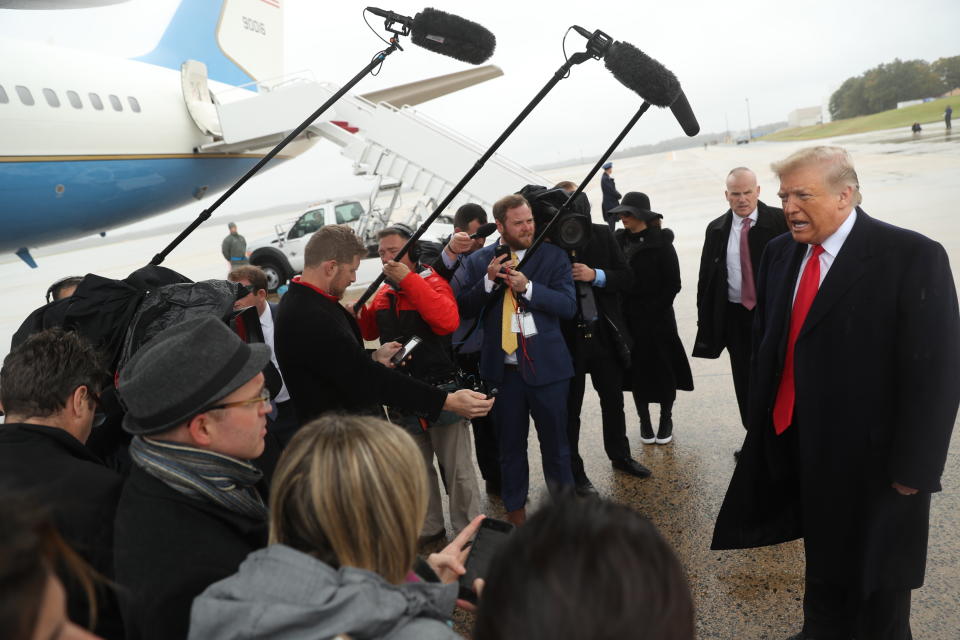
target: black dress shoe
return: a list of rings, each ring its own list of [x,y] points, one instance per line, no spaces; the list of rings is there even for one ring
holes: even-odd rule
[[[581,480],[575,480],[575,494],[579,497],[588,497],[599,496],[598,490],[594,487],[589,479],[585,478]]]
[[[741,454],[741,449],[736,449],[733,454],[735,461],[739,461]],[[802,636],[799,640],[803,640]],[[791,638],[787,640],[793,640],[793,638]]]
[[[648,478],[653,472],[632,458],[627,458],[625,459],[612,461],[612,465],[614,469],[621,471],[639,478]]]

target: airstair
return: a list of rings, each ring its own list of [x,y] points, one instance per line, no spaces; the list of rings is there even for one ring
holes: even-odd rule
[[[398,108],[387,103],[375,104],[361,97],[347,94],[306,131],[308,137],[324,137],[341,147],[341,154],[351,160],[357,175],[376,175],[403,183],[404,188],[420,192],[420,210],[440,202],[485,151],[486,147],[457,133],[410,107]],[[258,92],[232,90],[214,97],[219,123],[219,139],[198,148],[198,153],[229,153],[262,150],[277,143],[340,89],[337,85],[295,78],[268,88],[262,86]],[[503,195],[515,192],[527,184],[545,184],[544,179],[532,171],[502,156],[494,155],[445,211],[451,215],[463,203],[476,202],[488,208]]]

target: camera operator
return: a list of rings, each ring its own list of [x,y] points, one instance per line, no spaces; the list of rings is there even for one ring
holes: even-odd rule
[[[530,204],[522,195],[514,194],[500,199],[492,208],[501,244],[487,246],[471,255],[458,271],[454,280],[454,289],[464,315],[477,315],[489,301],[489,308],[484,315],[480,367],[482,377],[487,384],[500,388],[495,413],[501,465],[502,496],[509,520],[516,525],[524,522],[529,480],[527,455],[529,416],[533,415],[540,443],[544,474],[549,488],[554,491],[573,485],[568,444],[565,432],[567,394],[573,371],[570,357],[560,331],[559,320],[573,317],[576,307],[575,294],[568,259],[560,248],[547,244],[542,245],[520,272],[515,268],[534,240],[535,224]],[[495,283],[502,283],[505,287],[493,293]],[[501,255],[496,252],[501,246],[509,251]]]
[[[390,369],[390,360],[403,345],[388,342],[371,355],[365,351],[359,328],[352,314],[339,303],[347,287],[355,281],[361,256],[366,255],[366,249],[353,230],[344,225],[326,225],[313,234],[307,244],[304,254],[305,265],[302,276],[295,278],[287,294],[281,299],[275,332],[276,354],[299,419],[305,423],[328,411],[356,413],[378,413],[377,405],[385,404],[410,410],[429,419],[436,419],[443,408],[466,417],[485,415],[494,403],[481,394],[466,390],[448,393]]]
[[[459,324],[459,313],[450,285],[430,268],[418,264],[419,250],[416,246],[398,261],[395,256],[414,232],[407,225],[396,224],[379,232],[379,253],[388,283],[380,288],[370,304],[361,310],[359,322],[364,340],[379,338],[382,344],[394,341],[403,342],[415,336],[422,340],[399,367],[411,376],[447,391],[456,390],[456,368],[451,357],[450,336]],[[445,537],[443,510],[433,459],[435,455],[440,465],[448,492],[451,523],[454,530],[462,530],[480,513],[478,484],[472,465],[467,421],[447,410],[431,421],[394,408],[389,408],[390,421],[409,431],[423,455],[428,475],[429,505],[421,536],[421,543],[432,542]]]
[[[445,244],[443,252],[433,264],[434,272],[449,281],[465,258],[484,246],[486,237],[471,238],[488,220],[487,213],[480,204],[468,203],[459,207],[454,217],[454,233]],[[492,414],[471,419],[477,462],[488,493],[499,495],[501,490],[500,467],[495,427]],[[474,380],[480,380],[479,366],[482,331],[478,330],[468,337],[468,333],[475,323],[475,318],[465,318],[461,316],[460,326],[453,334],[452,342],[455,349],[455,361],[463,373]]]
[[[583,245],[577,249],[569,249],[572,275],[578,295],[577,317],[561,322],[561,328],[573,359],[575,372],[570,384],[567,408],[567,429],[572,469],[577,495],[585,496],[598,493],[588,478],[578,448],[586,373],[590,374],[592,384],[600,399],[604,449],[614,469],[641,478],[650,477],[651,471],[632,458],[626,431],[623,395],[623,371],[629,367],[632,342],[622,315],[619,294],[633,284],[633,274],[609,227],[603,224],[591,224],[592,228]],[[554,187],[569,193],[577,188],[572,182],[561,182]],[[581,207],[589,213],[589,204],[583,195]]]

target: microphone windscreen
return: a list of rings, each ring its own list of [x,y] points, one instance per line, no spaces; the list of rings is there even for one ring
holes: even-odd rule
[[[491,222],[482,225],[478,227],[475,233],[470,236],[472,239],[485,238],[491,235],[496,230],[497,226],[495,222]]]
[[[670,106],[673,113],[680,124],[685,134],[690,137],[696,136],[700,132],[700,127],[689,103],[682,89],[681,89],[676,99]]]
[[[416,45],[434,52],[449,56],[461,61],[473,64],[481,64],[492,56],[496,46],[496,38],[490,31],[478,24],[464,18],[431,8],[426,8],[414,16],[411,28],[411,41]]]
[[[674,74],[661,64],[629,43],[615,41],[610,46],[604,58],[605,66],[619,82],[639,95],[650,104],[660,107],[671,106],[680,91],[680,85]]]

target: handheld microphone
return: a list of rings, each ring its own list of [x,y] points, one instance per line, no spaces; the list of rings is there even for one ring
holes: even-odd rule
[[[675,102],[681,90],[676,76],[660,63],[647,55],[629,43],[615,41],[610,46],[604,58],[605,66],[619,82],[642,97],[646,102],[659,107],[668,107]]]
[[[497,227],[496,223],[492,222],[491,223],[487,223],[480,226],[475,233],[470,235],[470,239],[474,239],[485,238],[491,235],[495,231]]]
[[[670,106],[673,113],[680,124],[685,134],[690,137],[696,136],[700,132],[700,127],[689,103],[682,89],[681,89],[677,97]]]
[[[389,11],[367,6],[366,10],[391,22],[399,23],[410,29],[411,42],[420,47],[472,64],[481,64],[492,56],[496,46],[496,38],[489,30],[470,20],[432,8],[427,8],[417,14],[412,18]]]

